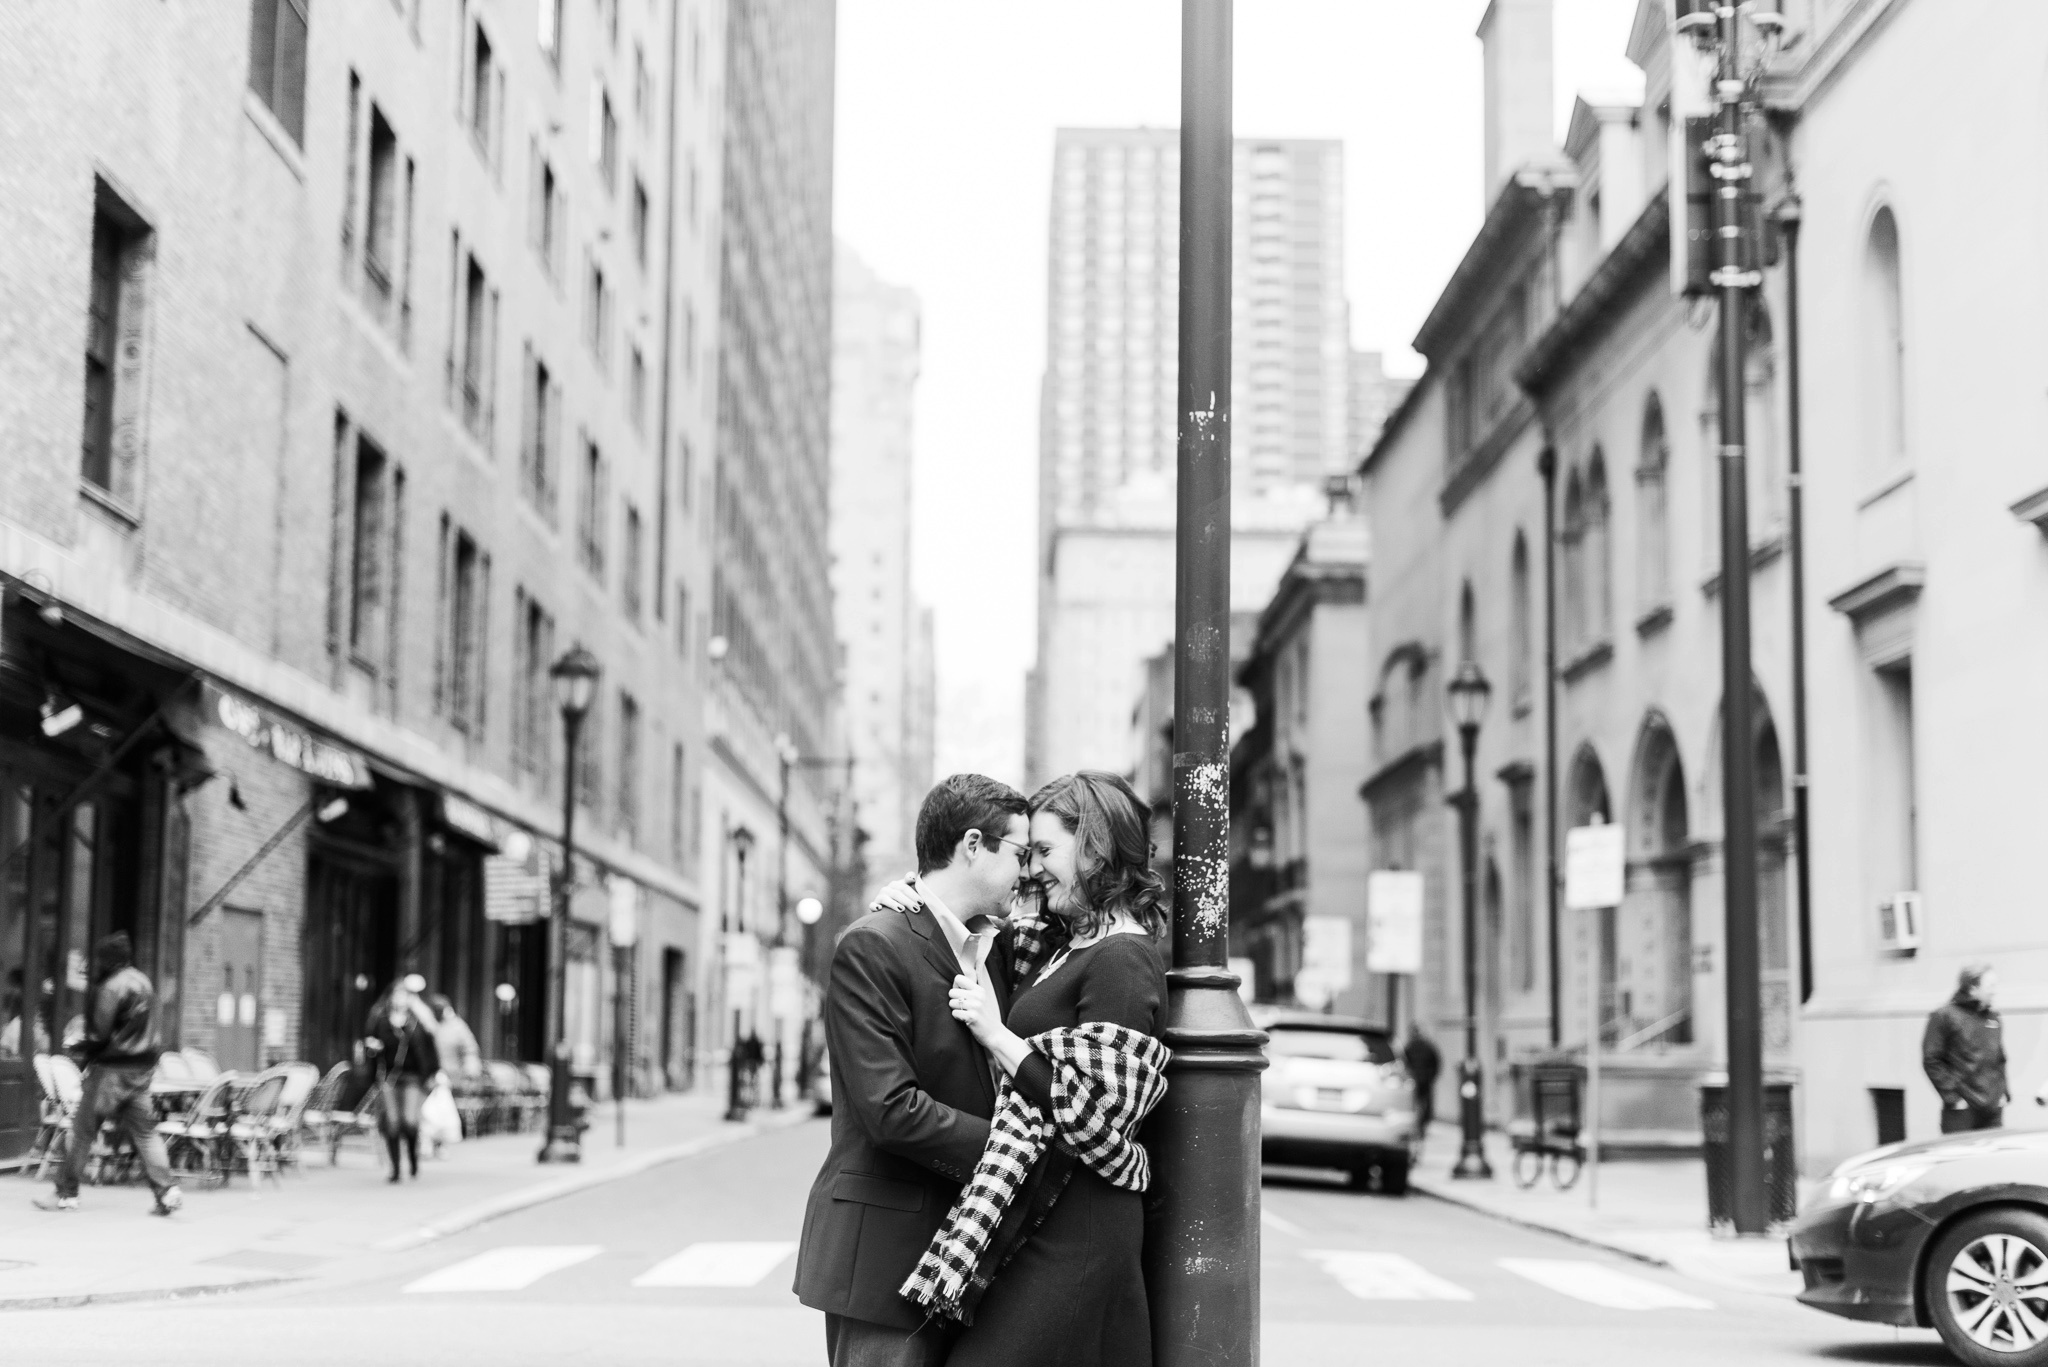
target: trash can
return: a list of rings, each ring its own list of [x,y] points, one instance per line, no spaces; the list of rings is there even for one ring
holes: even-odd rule
[[[1764,1167],[1768,1217],[1773,1226],[1790,1222],[1797,1214],[1797,1164],[1794,1137],[1791,1080],[1766,1078],[1763,1089]],[[1701,1118],[1710,1228],[1718,1232],[1733,1230],[1734,1202],[1726,1074],[1712,1074],[1701,1084]]]

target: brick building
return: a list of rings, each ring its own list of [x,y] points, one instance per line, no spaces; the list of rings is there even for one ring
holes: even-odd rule
[[[556,867],[565,764],[547,668],[574,641],[604,667],[577,771],[580,916],[568,933],[570,1035],[583,1066],[606,1057],[612,992],[624,986],[638,1086],[686,1081],[693,1043],[702,655],[718,282],[723,7],[519,0],[310,7],[301,0],[218,0],[175,8],[10,9],[0,20],[11,229],[0,247],[0,561],[0,860],[0,1160],[24,1145],[28,1036],[57,1033],[76,1013],[91,938],[127,927],[167,998],[166,1031],[235,1065],[340,1058],[387,980],[414,969],[451,996],[493,1055],[538,1058],[544,1042],[547,876]],[[638,934],[629,957],[606,956],[607,922],[627,915]]]

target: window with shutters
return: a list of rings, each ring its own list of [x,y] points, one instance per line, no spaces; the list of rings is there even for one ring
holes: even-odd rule
[[[621,568],[622,590],[622,605],[627,619],[636,625],[641,624],[643,613],[642,571],[642,525],[638,509],[628,502],[624,516],[624,542]]]
[[[629,844],[636,844],[639,831],[641,774],[641,719],[639,705],[632,695],[622,690],[619,697],[617,790],[615,812],[618,830]]]
[[[463,279],[459,333],[455,350],[459,352],[460,408],[465,428],[488,446],[491,438],[493,382],[492,365],[498,307],[498,291],[490,285],[486,272],[474,255],[468,257]]]
[[[515,594],[516,634],[514,648],[512,717],[514,768],[533,777],[544,788],[551,779],[551,749],[555,727],[549,671],[554,660],[554,620],[541,604],[522,588]]]
[[[650,228],[650,200],[644,181],[636,174],[633,179],[631,222],[632,243],[636,262],[643,271],[648,263]]]
[[[602,763],[605,737],[603,695],[601,689],[593,693],[591,704],[582,721],[575,777],[577,801],[595,817],[601,817],[604,767]]]
[[[366,182],[367,206],[363,240],[364,298],[379,321],[386,320],[393,296],[400,214],[399,197],[399,159],[396,135],[381,109],[373,103],[370,109],[369,150]]]
[[[629,421],[636,432],[645,433],[647,373],[642,350],[635,344],[630,350],[627,399]]]
[[[609,358],[612,304],[610,287],[600,264],[592,257],[588,262],[585,284],[585,305],[584,309],[585,341],[602,369]]]
[[[295,144],[304,146],[304,98],[307,58],[308,0],[252,0],[249,55],[249,87],[266,105]]]
[[[381,449],[365,437],[357,437],[351,502],[349,647],[351,660],[374,675],[384,675],[391,662],[398,593],[398,550],[402,540],[401,498],[403,477]]]
[[[566,233],[566,202],[563,187],[550,161],[542,155],[537,137],[530,146],[532,187],[529,210],[529,242],[549,278],[559,280],[562,266],[562,248]]]
[[[618,176],[618,124],[608,92],[600,88],[597,92],[593,150],[603,184],[608,193],[616,193]]]
[[[452,526],[444,515],[444,594],[443,693],[447,716],[455,727],[478,737],[483,729],[486,690],[486,636],[489,560],[469,534]]]
[[[468,124],[474,144],[487,161],[492,159],[494,151],[493,91],[495,82],[492,46],[482,23],[473,26],[470,60],[470,103]]]
[[[579,498],[578,537],[579,560],[585,570],[602,582],[605,569],[605,518],[607,471],[600,447],[594,442],[586,439],[583,446],[583,475]]]

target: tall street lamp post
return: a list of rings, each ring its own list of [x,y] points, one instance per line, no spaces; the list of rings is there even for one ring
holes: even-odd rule
[[[581,1128],[570,1104],[572,1052],[565,1031],[566,967],[570,905],[574,882],[574,832],[580,729],[595,695],[601,667],[595,657],[579,644],[562,656],[549,670],[563,723],[565,740],[563,779],[563,858],[555,888],[551,941],[550,1026],[551,1050],[549,1122],[547,1137],[538,1155],[539,1162],[579,1162],[581,1155]]]
[[[1761,285],[1759,223],[1751,212],[1755,197],[1748,125],[1754,83],[1784,27],[1776,0],[1677,0],[1676,27],[1712,58],[1713,133],[1705,148],[1713,189],[1714,262],[1709,281],[1718,300],[1719,450],[1722,657],[1723,847],[1729,1149],[1733,1223],[1738,1234],[1764,1235],[1770,1222],[1765,1169],[1754,727],[1750,611],[1750,553],[1746,499],[1746,330],[1754,291]]]
[[[1459,823],[1465,1022],[1465,1047],[1459,1070],[1461,1150],[1451,1176],[1460,1179],[1489,1179],[1494,1175],[1484,1152],[1483,1077],[1478,1047],[1477,834],[1479,797],[1473,778],[1477,740],[1490,698],[1491,685],[1476,661],[1466,660],[1448,685],[1448,706],[1459,735],[1463,765],[1463,786],[1452,800],[1459,812]]]
[[[1173,1050],[1167,1094],[1149,1125],[1155,1165],[1144,1252],[1156,1363],[1161,1367],[1251,1367],[1259,1355],[1259,1071],[1265,1067],[1264,1034],[1253,1027],[1228,964],[1228,769],[1232,195],[1232,0],[1183,0],[1174,717],[1174,925],[1164,1042]]]

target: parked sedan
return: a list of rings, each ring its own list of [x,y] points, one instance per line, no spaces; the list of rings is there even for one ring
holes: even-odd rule
[[[1358,1188],[1375,1184],[1387,1194],[1405,1193],[1416,1135],[1416,1112],[1413,1084],[1397,1060],[1387,1031],[1361,1020],[1262,1007],[1253,1010],[1254,1021],[1268,1033],[1269,1066],[1262,1076],[1262,1157],[1269,1162],[1344,1169]]]
[[[2035,1367],[2048,1363],[2048,1132],[1997,1130],[1880,1148],[1842,1163],[1797,1219],[1789,1239],[1790,1257],[1806,1283],[1800,1301],[1851,1319],[1936,1328],[1955,1357],[1974,1367]]]

